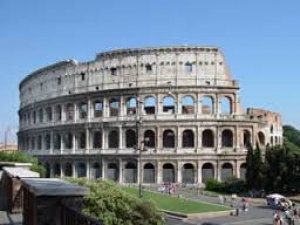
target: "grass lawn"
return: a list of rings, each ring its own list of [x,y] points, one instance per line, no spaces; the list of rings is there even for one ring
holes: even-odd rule
[[[230,208],[224,206],[211,204],[207,203],[198,202],[184,199],[184,198],[173,197],[166,194],[163,194],[151,192],[143,190],[143,199],[151,199],[160,209],[170,211],[184,213],[192,213],[211,212],[228,210]],[[137,197],[138,195],[138,189],[134,188],[126,187],[122,187],[122,190],[128,193]]]

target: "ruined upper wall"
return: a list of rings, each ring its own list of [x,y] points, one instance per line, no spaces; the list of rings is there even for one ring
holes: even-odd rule
[[[139,49],[127,49],[115,50],[98,54],[94,60],[89,62],[79,63],[73,60],[69,60],[57,63],[38,70],[27,76],[20,84],[20,91],[21,107],[35,102],[66,95],[75,94],[105,90],[125,88],[162,87],[167,85],[179,86],[220,87],[226,87],[234,89],[238,89],[238,83],[231,78],[223,55],[218,48],[212,47],[203,47],[179,46],[177,47],[143,48]]]

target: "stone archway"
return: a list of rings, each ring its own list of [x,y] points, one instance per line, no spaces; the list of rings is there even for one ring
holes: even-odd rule
[[[123,180],[124,178],[123,182],[126,183],[137,183],[137,168],[136,163],[130,162],[129,162],[125,165],[124,169]]]
[[[167,182],[174,183],[176,179],[175,178],[175,169],[173,165],[174,164],[169,163],[165,163],[163,166],[163,182]]]
[[[206,163],[204,164],[203,165],[201,170],[202,174],[202,183],[205,183],[207,179],[212,178],[214,178],[214,167],[212,163]]]
[[[192,184],[195,183],[195,170],[194,165],[190,163],[187,163],[183,165],[182,170],[182,183]]]

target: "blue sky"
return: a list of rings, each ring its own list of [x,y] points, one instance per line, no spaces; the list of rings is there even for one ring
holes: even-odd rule
[[[87,1],[69,0],[34,1],[0,0],[0,71],[1,75],[0,102],[0,142],[3,141],[5,131],[9,128],[8,135],[9,140],[15,140],[13,133],[17,130],[18,122],[19,93],[18,88],[19,83],[26,75],[39,68],[60,60],[72,58],[82,61],[92,60],[98,52],[117,48],[176,45],[190,44],[216,46],[220,47],[225,55],[232,75],[240,84],[241,101],[244,107],[258,107],[276,111],[282,114],[283,123],[293,125],[300,130],[300,104],[298,98],[300,91],[299,81],[300,61],[300,12],[300,1],[258,0],[247,1],[239,0],[231,1],[207,0],[122,0],[91,0]]]

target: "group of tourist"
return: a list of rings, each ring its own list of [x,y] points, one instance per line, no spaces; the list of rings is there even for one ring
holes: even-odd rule
[[[158,188],[158,191],[162,193],[167,193],[171,195],[172,195],[176,194],[178,189],[176,185],[169,182],[164,182],[166,183],[162,183]]]

